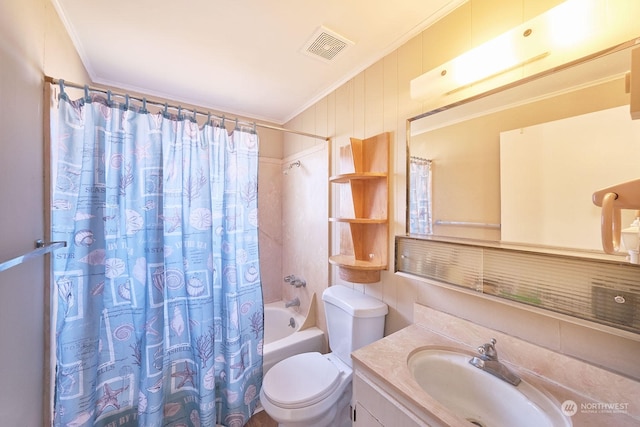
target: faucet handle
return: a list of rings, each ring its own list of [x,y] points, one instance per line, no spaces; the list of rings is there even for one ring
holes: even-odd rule
[[[498,354],[495,345],[497,342],[495,338],[491,338],[489,343],[486,343],[478,347],[478,352],[487,360],[498,360]]]

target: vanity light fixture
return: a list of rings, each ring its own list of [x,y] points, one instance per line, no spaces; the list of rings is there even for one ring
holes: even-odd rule
[[[455,84],[455,88],[446,92],[448,94],[461,90],[471,85],[510,71],[521,66],[528,64],[548,56],[549,52],[536,48],[534,32],[531,28],[527,28],[520,34],[512,32],[504,34],[454,59],[449,66],[452,72],[452,79]],[[520,37],[529,39],[520,41]]]
[[[544,13],[420,76],[410,82],[411,97],[416,100],[431,101],[452,95],[474,86],[479,90],[466,96],[475,95],[572,61],[638,36],[637,29],[630,18],[640,7],[627,0],[568,0]]]

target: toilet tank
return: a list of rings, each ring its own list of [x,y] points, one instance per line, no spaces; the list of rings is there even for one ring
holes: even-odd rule
[[[349,366],[352,366],[350,353],[373,342],[383,338],[385,317],[388,311],[387,305],[377,299],[347,287],[339,285],[335,285],[326,289],[323,293],[323,297],[328,331],[329,343],[332,353],[336,355]]]

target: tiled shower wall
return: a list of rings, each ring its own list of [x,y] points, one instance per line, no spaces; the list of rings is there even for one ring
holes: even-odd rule
[[[259,239],[264,302],[268,303],[281,300],[286,301],[298,297],[301,303],[297,310],[305,314],[308,310],[316,293],[316,320],[319,327],[324,330],[325,321],[321,298],[322,291],[327,287],[328,281],[328,219],[327,207],[328,193],[328,143],[320,141],[312,147],[282,160],[265,157],[260,157],[259,170]],[[306,288],[294,288],[283,281],[284,276],[293,274],[306,280],[307,284]],[[288,164],[299,161],[301,166],[288,169]],[[287,168],[288,174],[282,173]]]
[[[282,161],[278,159],[260,157],[258,175],[259,233],[259,247],[261,263],[261,270],[263,289],[263,298],[265,303],[270,303],[282,299],[282,195]]]
[[[326,331],[324,313],[321,297],[323,291],[328,285],[328,143],[319,140],[312,147],[284,159],[283,168],[292,162],[299,160],[302,166],[292,168],[287,175],[283,175],[283,189],[282,212],[283,236],[282,267],[284,275],[294,274],[303,277],[307,283],[306,288],[294,288],[286,284],[283,285],[283,299],[288,300],[297,297],[301,300],[300,312],[306,313],[312,301],[312,295],[316,293],[317,326]]]

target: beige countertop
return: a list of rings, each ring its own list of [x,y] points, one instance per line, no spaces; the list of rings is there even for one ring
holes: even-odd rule
[[[620,376],[577,360],[532,345],[494,331],[471,324],[465,320],[441,313],[435,314],[429,311],[425,314],[430,323],[429,329],[420,323],[414,324],[356,351],[352,354],[355,370],[363,373],[406,406],[421,419],[447,426],[470,426],[469,421],[452,413],[423,390],[413,378],[407,364],[408,359],[412,353],[426,347],[444,347],[474,355],[477,346],[492,337],[497,337],[499,344],[500,359],[527,382],[546,393],[560,403],[570,399],[576,402],[579,410],[571,419],[575,427],[640,426],[640,383]],[[611,390],[599,390],[606,397],[595,399],[588,388],[610,386]],[[430,330],[431,324],[442,321],[443,330]],[[537,359],[542,359],[540,365],[530,366]],[[420,322],[421,316],[417,314],[416,319]],[[511,364],[512,359],[519,363]]]

